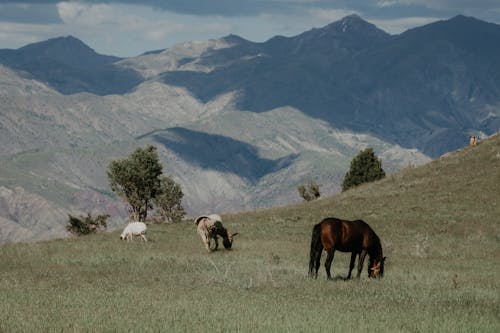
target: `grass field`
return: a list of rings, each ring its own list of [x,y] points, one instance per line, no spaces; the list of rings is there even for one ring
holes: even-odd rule
[[[0,332],[273,332],[500,332],[500,137],[496,136],[475,147],[467,148],[418,168],[409,168],[376,183],[369,184],[336,196],[300,205],[222,216],[225,226],[231,231],[239,232],[232,251],[221,250],[207,255],[192,223],[149,226],[148,241],[120,242],[118,232],[36,243],[10,244],[0,247]],[[323,266],[316,281],[307,276],[310,237],[313,224],[328,216],[366,220],[380,236],[387,257],[385,275],[382,280],[369,280],[365,269],[360,280],[345,281],[350,255],[336,252],[332,270],[335,280],[327,281]]]

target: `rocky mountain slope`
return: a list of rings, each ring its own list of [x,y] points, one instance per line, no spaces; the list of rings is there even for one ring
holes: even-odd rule
[[[237,103],[237,109],[255,112],[262,112],[285,105],[292,106],[315,118],[323,119],[336,128],[343,128],[356,132],[367,132],[404,147],[415,147],[428,155],[435,157],[461,146],[463,137],[480,132],[491,133],[499,129],[500,63],[500,51],[497,44],[500,39],[500,26],[461,16],[414,29],[397,36],[389,36],[356,16],[351,16],[321,29],[314,29],[296,37],[272,39],[265,43],[258,44],[237,40],[235,47],[212,51],[205,55],[203,63],[216,67],[209,73],[189,70],[168,71],[160,76],[167,84],[185,87],[201,100],[206,101],[235,89],[239,92]],[[222,63],[218,67],[216,61],[221,59]]]
[[[127,59],[99,55],[73,37],[53,39],[16,50],[0,50],[0,241],[39,239],[65,235],[64,227],[68,213],[106,212],[112,215],[111,227],[123,225],[127,212],[125,206],[110,193],[105,173],[109,161],[126,156],[138,146],[157,144],[165,172],[182,185],[185,196],[184,204],[191,216],[206,212],[230,212],[300,202],[296,187],[310,178],[321,184],[323,195],[336,193],[353,156],[361,149],[371,146],[382,159],[384,169],[389,172],[408,166],[427,162],[432,157],[465,145],[469,134],[486,135],[498,130],[500,110],[498,43],[499,26],[460,16],[409,31],[393,37],[355,16],[350,16],[319,29],[313,29],[291,38],[277,36],[264,43],[254,43],[233,35],[216,40],[183,43],[172,48]],[[480,35],[481,41],[470,41]]]

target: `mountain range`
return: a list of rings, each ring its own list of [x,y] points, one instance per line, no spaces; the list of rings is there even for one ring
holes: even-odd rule
[[[387,172],[422,163],[467,144],[469,135],[484,137],[500,129],[500,26],[469,17],[459,16],[412,29],[398,35],[390,35],[354,14],[324,27],[310,30],[293,37],[276,36],[263,43],[256,43],[231,35],[215,40],[186,42],[164,50],[146,52],[138,57],[124,58],[100,55],[75,37],[59,37],[13,50],[0,49],[0,242],[64,236],[67,213],[106,212],[112,215],[111,227],[121,226],[127,214],[126,207],[109,190],[105,172],[110,160],[125,157],[138,146],[156,144],[166,173],[180,183],[185,194],[184,205],[190,214],[246,210],[285,204],[300,200],[296,187],[308,179],[318,182],[324,195],[336,193],[352,158],[362,148],[373,147]]]

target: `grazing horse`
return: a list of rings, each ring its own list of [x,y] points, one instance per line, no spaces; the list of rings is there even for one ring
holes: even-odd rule
[[[362,270],[365,257],[367,253],[369,257],[368,275],[370,278],[383,277],[385,256],[383,257],[381,242],[379,238],[369,225],[362,220],[348,221],[335,218],[326,218],[313,227],[311,243],[309,270],[309,275],[313,276],[317,278],[320,261],[323,249],[327,252],[325,267],[328,279],[331,279],[330,269],[334,256],[335,249],[342,252],[352,252],[351,257],[349,271],[347,279],[351,279],[351,273],[354,267],[356,256],[359,254],[357,278],[359,278]]]

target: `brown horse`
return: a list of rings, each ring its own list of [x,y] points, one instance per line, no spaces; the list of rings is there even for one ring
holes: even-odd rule
[[[331,279],[330,269],[334,256],[335,249],[342,252],[351,252],[351,258],[349,272],[347,279],[351,279],[351,273],[354,267],[356,256],[359,254],[357,279],[359,278],[362,270],[365,257],[367,253],[369,257],[368,275],[370,278],[383,277],[385,256],[383,257],[381,242],[379,238],[369,225],[362,220],[348,221],[335,218],[327,218],[322,221],[313,227],[311,243],[309,270],[309,275],[313,276],[317,278],[320,261],[323,249],[327,252],[325,267],[328,279]]]

